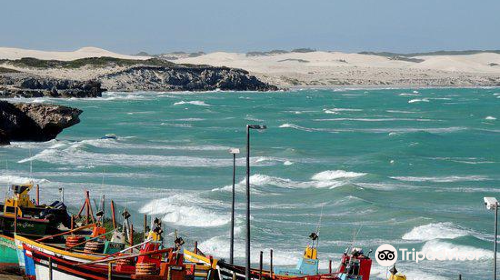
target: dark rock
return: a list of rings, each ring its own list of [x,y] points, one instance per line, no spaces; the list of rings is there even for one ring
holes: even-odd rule
[[[186,66],[173,68],[161,66],[136,66],[117,72],[100,77],[100,79],[107,88],[118,91],[132,91],[136,90],[155,91],[205,91],[220,90],[251,91],[262,91],[279,90],[276,86],[270,85],[259,80],[254,76],[250,75],[247,71],[240,69],[221,67],[199,66]]]
[[[48,96],[49,97],[73,97],[77,98],[92,97],[100,97],[105,90],[101,87],[101,83],[98,81],[80,81],[64,79],[49,78],[25,74],[9,74],[0,76],[0,97],[27,97],[27,98]]]
[[[0,143],[7,143],[10,141],[47,141],[53,139],[64,129],[80,122],[79,116],[83,112],[78,109],[65,106],[46,104],[32,104],[22,103],[14,104],[4,101],[0,101]]]
[[[5,145],[9,145],[10,143],[9,139],[6,133],[2,130],[0,130],[0,146]]]

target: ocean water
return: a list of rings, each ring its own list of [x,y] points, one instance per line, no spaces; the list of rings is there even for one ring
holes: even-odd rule
[[[251,123],[266,124],[269,128],[263,132],[253,131],[251,136],[252,196],[252,260],[257,263],[259,250],[264,250],[267,264],[269,248],[274,248],[276,265],[293,265],[301,255],[309,234],[317,229],[321,214],[319,253],[321,268],[326,269],[331,258],[337,266],[342,252],[350,245],[374,250],[381,244],[388,243],[398,248],[476,250],[481,258],[474,261],[446,261],[398,262],[398,269],[413,279],[457,279],[460,272],[467,279],[490,279],[493,257],[492,248],[493,214],[483,206],[483,196],[500,196],[500,89],[495,88],[453,89],[300,90],[268,93],[248,92],[172,93],[106,93],[103,98],[88,100],[28,99],[29,102],[59,103],[84,109],[80,124],[66,130],[55,140],[44,143],[16,143],[0,149],[0,184],[7,189],[7,184],[32,178],[41,185],[43,201],[58,198],[58,187],[65,187],[66,202],[76,207],[82,204],[82,192],[88,188],[95,199],[102,194],[128,209],[162,218],[170,241],[175,228],[186,241],[189,248],[196,239],[202,250],[226,259],[229,253],[229,228],[232,173],[232,159],[227,150],[231,147],[245,148],[245,125]],[[236,260],[242,263],[244,256],[244,159],[242,153],[237,160]],[[373,262],[373,279],[386,279],[387,270]],[[117,140],[99,138],[110,133],[118,135]]]

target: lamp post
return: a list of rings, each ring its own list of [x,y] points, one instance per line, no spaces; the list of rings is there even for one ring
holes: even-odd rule
[[[497,268],[497,235],[498,213],[498,209],[499,203],[496,198],[492,197],[484,197],[484,202],[488,210],[494,210],[495,212],[494,234],[494,258],[493,271],[494,275],[493,276],[493,280],[497,280],[497,272],[496,274]]]
[[[230,148],[229,153],[233,155],[233,174],[232,195],[232,200],[231,217],[231,221],[230,242],[230,263],[232,266],[234,259],[234,229],[235,207],[235,183],[236,177],[235,179],[236,163],[236,155],[240,153],[240,150],[236,148]]]
[[[250,256],[250,130],[252,129],[259,130],[263,130],[267,128],[265,125],[247,125],[246,128],[247,141],[246,154],[246,213],[246,258],[245,279],[250,280],[250,263],[251,265]]]

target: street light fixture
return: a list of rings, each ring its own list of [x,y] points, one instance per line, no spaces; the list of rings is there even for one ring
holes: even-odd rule
[[[230,242],[230,263],[232,266],[234,259],[234,233],[235,203],[235,183],[236,177],[235,179],[236,163],[236,155],[240,153],[240,150],[236,148],[230,148],[229,153],[233,155],[233,174],[232,195],[232,200],[231,221]]]
[[[246,128],[247,141],[246,154],[246,213],[246,258],[245,279],[250,280],[250,263],[251,265],[250,256],[250,130],[252,129],[259,130],[263,130],[267,128],[265,125],[247,125]]]
[[[494,237],[494,264],[493,271],[494,275],[493,280],[497,280],[497,272],[496,274],[497,268],[497,234],[498,214],[498,209],[499,203],[496,198],[492,197],[484,197],[484,202],[488,210],[494,210],[495,212],[495,216]]]

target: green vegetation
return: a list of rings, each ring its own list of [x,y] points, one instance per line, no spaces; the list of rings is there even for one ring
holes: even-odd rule
[[[299,49],[294,49],[290,52],[299,53],[308,53],[317,51],[315,49],[307,48],[297,48]]]
[[[1,60],[0,62],[7,63],[18,67],[33,68],[40,68],[44,69],[53,68],[59,68],[74,69],[86,66],[98,68],[106,67],[127,66],[136,66],[134,65],[151,66],[176,67],[178,65],[155,57],[147,60],[124,59],[109,57],[92,57],[90,58],[84,58],[71,61],[47,60],[42,60],[34,58],[23,58],[16,60]]]
[[[302,63],[309,63],[309,61],[308,60],[300,59],[285,59],[277,61],[280,62],[293,61],[297,62]]]
[[[405,54],[388,52],[361,52],[358,54],[375,55],[376,55],[388,57],[406,57],[423,56],[446,55],[467,55],[483,53],[493,53],[500,54],[500,50],[475,50],[453,51],[446,51],[442,50],[442,51],[429,52],[413,53],[409,53]]]
[[[276,55],[289,53],[288,51],[284,50],[273,50],[265,52],[257,51],[249,52],[245,55],[248,57],[257,56],[263,56]]]

